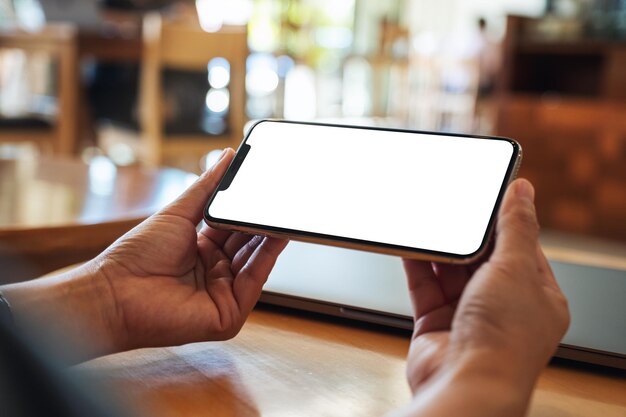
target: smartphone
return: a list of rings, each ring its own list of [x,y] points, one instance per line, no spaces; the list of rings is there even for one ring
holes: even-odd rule
[[[461,264],[471,263],[481,256],[486,249],[506,187],[516,175],[522,156],[521,146],[514,140],[502,138],[275,120],[262,120],[250,128],[235,157],[205,209],[205,221],[212,227],[394,255],[410,258]]]

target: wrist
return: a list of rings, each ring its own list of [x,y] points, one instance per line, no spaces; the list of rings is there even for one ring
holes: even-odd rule
[[[464,398],[473,398],[471,402],[479,409],[484,406],[482,415],[496,415],[521,416],[525,414],[538,374],[533,367],[523,363],[523,359],[505,350],[483,349],[470,349],[457,356],[457,360],[449,361],[450,367],[444,371],[449,384],[464,393]],[[487,412],[491,410],[495,412]]]
[[[511,364],[503,362],[507,359],[498,352],[482,352],[472,351],[463,353],[452,360],[446,361],[446,365],[430,378],[426,384],[417,391],[410,405],[393,415],[398,416],[416,416],[427,415],[435,417],[439,416],[462,415],[469,417],[493,417],[506,415],[513,417],[525,415],[535,382],[529,383],[529,378],[511,370]]]
[[[472,349],[459,355],[456,360],[449,362],[454,364],[451,370],[454,374],[459,376],[468,375],[483,376],[504,382],[513,381],[518,385],[524,383],[528,384],[531,378],[527,371],[528,368],[521,363],[521,359],[504,351],[491,349]]]
[[[115,318],[115,304],[112,292],[96,264],[92,262],[63,274],[5,286],[1,289],[11,306],[12,314],[17,327],[32,338],[40,339],[42,334],[59,342],[64,351],[71,351],[73,355],[67,360],[78,361],[117,351],[120,344],[120,336],[119,326]]]
[[[465,376],[482,377],[498,382],[504,386],[508,386],[517,391],[532,391],[537,379],[546,363],[540,363],[541,359],[528,354],[532,349],[525,349],[521,346],[514,346],[507,343],[495,346],[465,346],[460,349],[450,349],[446,363],[450,363],[450,372],[459,377]]]

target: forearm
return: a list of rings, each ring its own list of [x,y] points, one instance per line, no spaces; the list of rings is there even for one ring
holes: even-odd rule
[[[38,342],[44,343],[50,338],[59,342],[60,346],[71,361],[80,361],[116,351],[119,343],[115,337],[117,333],[111,312],[115,309],[111,292],[106,280],[102,278],[95,263],[88,263],[81,267],[60,275],[4,286],[0,288],[11,305],[12,314],[17,328]]]

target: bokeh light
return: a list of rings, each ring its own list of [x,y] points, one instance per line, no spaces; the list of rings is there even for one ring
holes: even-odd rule
[[[273,93],[277,88],[279,84],[279,77],[277,71],[277,62],[275,57],[269,54],[259,53],[249,55],[247,62],[246,89],[251,96],[264,96]]]
[[[220,57],[218,57],[211,60],[208,65],[208,79],[209,83],[213,88],[220,89],[227,87],[230,82],[230,65],[227,59]]]
[[[228,109],[230,104],[230,95],[228,89],[219,89],[211,88],[207,94],[206,99],[206,106],[210,112],[214,113],[219,114],[225,113]]]

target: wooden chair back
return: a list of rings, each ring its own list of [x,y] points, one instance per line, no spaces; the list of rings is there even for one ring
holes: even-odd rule
[[[45,53],[50,55],[57,64],[56,79],[58,105],[57,110],[57,115],[50,129],[34,128],[16,128],[0,130],[0,143],[31,142],[45,152],[60,155],[69,155],[75,152],[77,130],[77,101],[79,84],[78,73],[78,52],[77,31],[73,25],[63,24],[56,24],[47,26],[37,32],[28,32],[16,29],[0,31],[0,49],[18,49],[30,53]]]
[[[230,28],[212,33],[204,32],[196,22],[171,22],[156,14],[150,14],[145,17],[143,29],[144,51],[142,66],[140,93],[140,118],[142,129],[142,139],[147,146],[144,160],[148,166],[157,166],[165,163],[189,170],[197,171],[199,167],[198,163],[202,156],[212,150],[227,147],[237,147],[242,139],[245,120],[246,93],[245,89],[246,61],[248,55],[247,30],[243,27]],[[230,97],[230,104],[227,118],[228,130],[226,134],[220,136],[198,135],[179,137],[166,136],[164,127],[164,104],[162,86],[163,69],[206,71],[208,62],[217,56],[226,59],[230,65],[230,82],[228,86]]]

